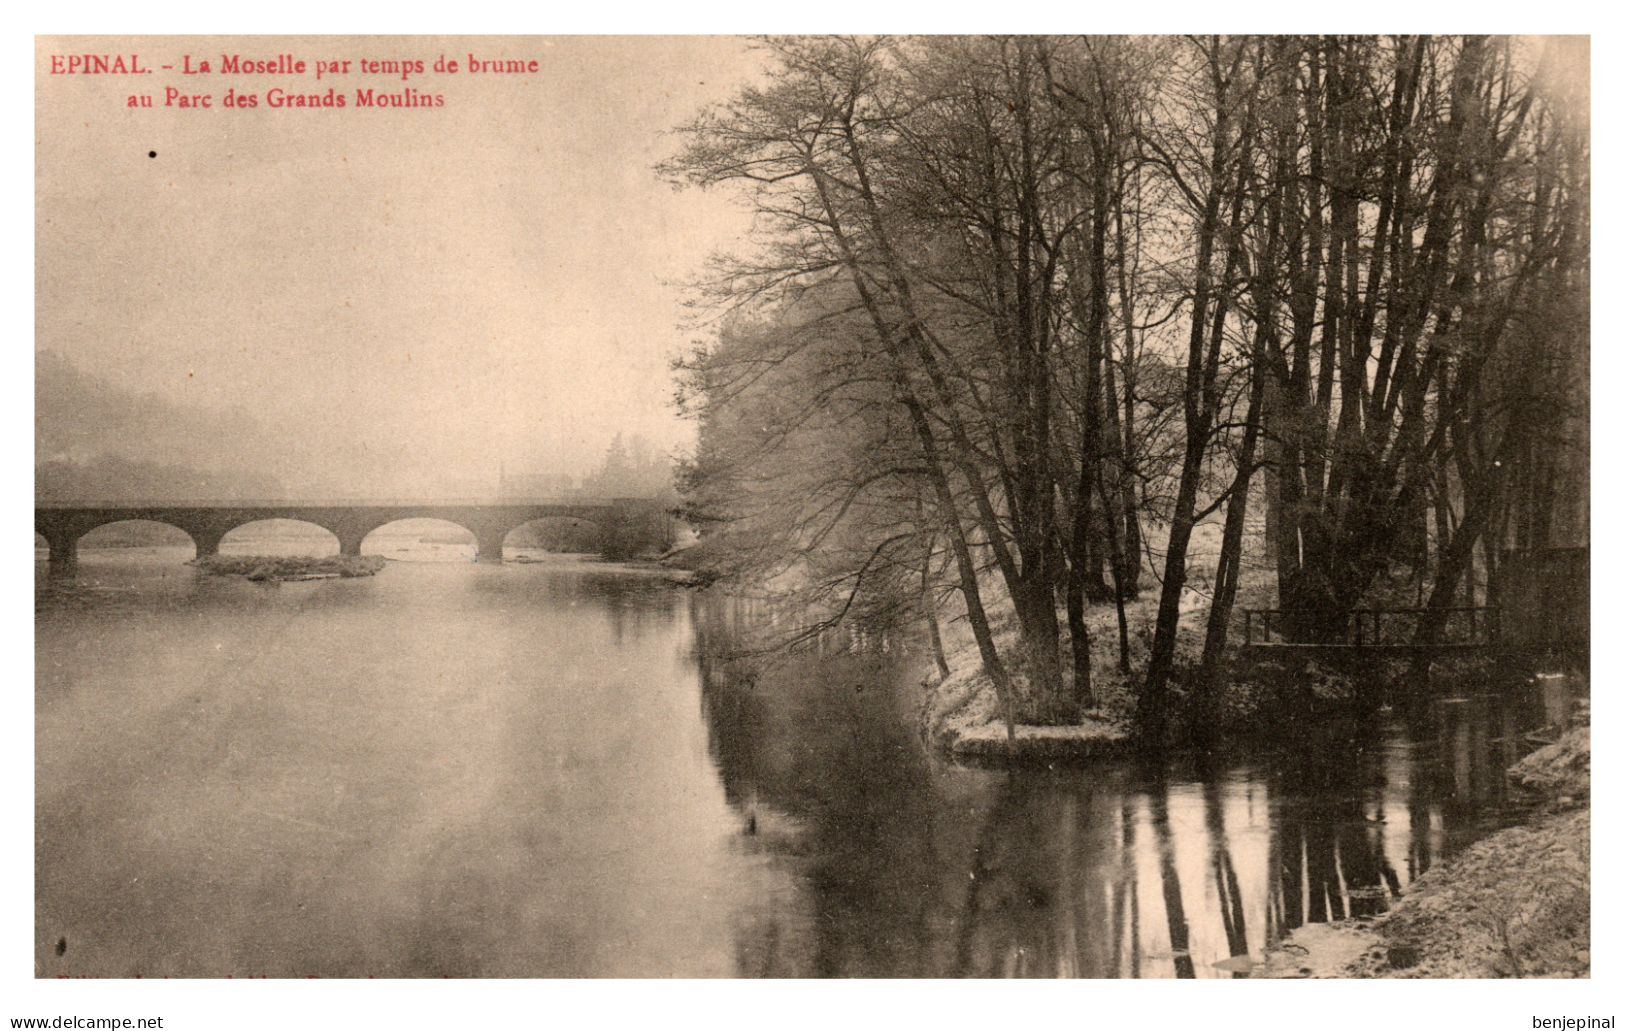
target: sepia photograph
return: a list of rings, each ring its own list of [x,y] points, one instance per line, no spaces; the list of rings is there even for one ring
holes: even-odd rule
[[[1590,979],[1591,38],[1485,34],[1170,34],[1146,35],[36,36],[34,44],[32,979]]]

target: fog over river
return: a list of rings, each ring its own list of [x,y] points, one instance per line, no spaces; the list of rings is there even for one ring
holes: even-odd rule
[[[1391,717],[1327,728],[1326,737],[1262,758],[1214,756],[1010,772],[959,767],[930,752],[916,729],[923,660],[894,642],[885,652],[811,654],[767,667],[730,657],[747,607],[669,584],[652,571],[538,553],[532,563],[481,564],[433,534],[380,531],[367,548],[397,559],[373,578],[260,585],[189,568],[190,547],[82,547],[77,578],[52,582],[37,551],[37,973],[41,976],[1112,976],[1232,976],[1285,930],[1305,922],[1378,912],[1429,866],[1503,819],[1502,772],[1520,714],[1491,702],[1456,705],[1446,717],[1407,725]]]

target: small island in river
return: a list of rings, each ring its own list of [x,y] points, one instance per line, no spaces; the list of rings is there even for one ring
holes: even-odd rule
[[[218,575],[238,575],[257,582],[361,577],[374,575],[384,567],[386,559],[378,556],[314,556],[212,555],[195,558],[191,564],[206,572]]]

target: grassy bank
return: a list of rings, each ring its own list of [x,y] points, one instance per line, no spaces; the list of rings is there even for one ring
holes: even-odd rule
[[[1314,724],[1334,715],[1371,710],[1399,695],[1415,698],[1409,657],[1354,654],[1344,659],[1294,656],[1249,657],[1242,654],[1247,609],[1269,609],[1276,603],[1273,572],[1258,566],[1244,566],[1227,629],[1227,647],[1214,723],[1193,725],[1193,703],[1211,603],[1202,579],[1184,592],[1168,690],[1171,741],[1204,740],[1214,731],[1232,740],[1278,740],[1301,724]],[[1159,592],[1154,582],[1124,607],[1128,646],[1125,671],[1116,608],[1112,604],[1092,605],[1085,620],[1091,646],[1091,686],[1096,705],[1070,734],[1055,728],[1017,734],[1046,742],[1013,745],[992,740],[1007,737],[990,679],[981,670],[980,656],[964,619],[947,619],[942,630],[951,675],[931,689],[924,715],[927,729],[938,742],[956,753],[974,752],[983,759],[1013,749],[1022,757],[1049,759],[1068,749],[1058,738],[1075,737],[1077,759],[1101,753],[1104,738],[1121,745],[1132,733],[1139,695],[1155,632]],[[1505,676],[1492,656],[1464,654],[1433,659],[1431,675],[1435,683],[1459,682],[1473,689]],[[1013,613],[1007,603],[989,613],[999,653],[1016,677],[1024,675],[1024,660]],[[1071,639],[1060,617],[1064,685],[1070,690]],[[1403,608],[1411,599],[1377,595],[1377,599]]]
[[[1589,808],[1590,728],[1581,726],[1525,758],[1507,773],[1512,782],[1542,801],[1526,824],[1500,830],[1421,876],[1392,910],[1373,919],[1308,925],[1297,930],[1266,957],[1265,974],[1280,977],[1386,978],[1459,977],[1590,977]]]
[[[374,575],[385,567],[385,559],[378,556],[297,556],[213,555],[194,559],[191,564],[206,572],[217,575],[238,575],[257,582],[361,577]]]
[[[990,679],[982,672],[980,654],[964,620],[947,620],[942,629],[951,675],[930,689],[923,717],[931,737],[954,754],[981,759],[1012,757],[1024,760],[1084,759],[1121,749],[1131,742],[1137,699],[1155,631],[1159,594],[1154,584],[1125,605],[1127,670],[1116,608],[1111,604],[1091,606],[1085,620],[1090,642],[1091,690],[1096,704],[1075,727],[1018,726],[1014,742],[1009,738]],[[1269,725],[1278,714],[1280,685],[1269,676],[1238,668],[1223,693],[1220,722],[1226,732],[1241,733]],[[1199,665],[1210,600],[1199,588],[1191,588],[1182,596],[1180,625],[1169,688],[1171,705],[1176,714],[1184,710]],[[1241,639],[1244,608],[1270,606],[1274,589],[1266,573],[1262,570],[1244,573],[1232,613],[1230,640],[1232,652]],[[997,649],[1017,677],[1024,673],[1020,641],[1013,613],[1006,605],[989,613]],[[1345,682],[1334,674],[1317,670],[1307,677],[1292,675],[1293,691],[1302,685],[1312,692],[1335,695]],[[1062,617],[1061,645],[1065,679],[1070,687],[1071,639]]]

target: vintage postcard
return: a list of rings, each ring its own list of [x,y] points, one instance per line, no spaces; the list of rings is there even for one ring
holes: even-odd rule
[[[35,39],[34,978],[1590,978],[1590,40],[1569,35],[41,37]]]

